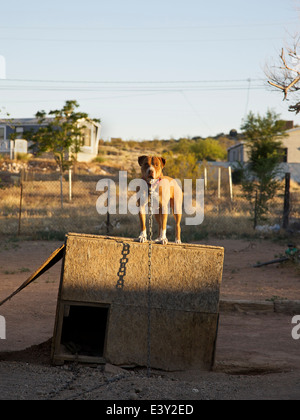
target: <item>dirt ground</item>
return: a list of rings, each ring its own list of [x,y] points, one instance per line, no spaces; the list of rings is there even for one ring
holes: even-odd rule
[[[71,364],[60,367],[50,366],[50,349],[54,323],[61,262],[0,308],[0,314],[6,318],[7,340],[0,340],[0,400],[11,399],[87,399],[110,400],[165,400],[242,399],[300,399],[300,340],[292,340],[292,316],[288,314],[252,312],[221,312],[217,347],[215,368],[213,372],[190,371],[186,372],[171,372],[152,371],[151,378],[147,377],[145,369],[123,369],[113,366],[86,366]],[[300,300],[300,272],[291,264],[272,265],[261,268],[253,268],[254,263],[272,260],[285,251],[286,245],[264,240],[247,241],[210,239],[200,243],[225,247],[225,257],[223,281],[221,291],[221,300],[246,300],[266,302],[276,299]],[[24,282],[62,242],[13,242],[3,239],[0,243],[0,300],[5,298]]]

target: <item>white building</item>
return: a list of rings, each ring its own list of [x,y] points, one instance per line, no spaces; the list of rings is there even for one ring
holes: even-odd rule
[[[0,154],[9,155],[11,159],[14,158],[16,153],[28,153],[30,144],[30,138],[23,139],[25,138],[23,133],[31,131],[29,130],[36,131],[41,127],[37,119],[13,119],[12,120],[4,119],[0,120]],[[80,153],[77,154],[77,161],[82,162],[91,162],[98,154],[98,149],[100,137],[101,125],[90,119],[78,121],[79,126],[86,126],[82,129],[83,133],[83,145]],[[12,134],[16,140],[12,141],[11,138]],[[47,119],[44,124],[45,126],[47,123]],[[24,142],[27,142],[27,148]]]
[[[287,137],[283,138],[282,141],[284,152],[284,158],[281,167],[282,177],[287,172],[291,172],[291,178],[295,181],[300,183],[300,127],[296,127],[286,131]],[[249,158],[248,154],[249,150],[245,142],[241,141],[227,150],[228,154],[228,162],[232,164],[239,163],[243,164],[248,162]]]
[[[300,127],[298,127],[285,131],[288,136],[282,139],[282,142],[285,153],[284,158],[284,163],[300,163]],[[248,148],[246,142],[240,142],[235,145],[230,147],[227,151],[228,151],[228,162],[232,162],[232,163],[236,162],[245,163],[249,160],[248,153]]]

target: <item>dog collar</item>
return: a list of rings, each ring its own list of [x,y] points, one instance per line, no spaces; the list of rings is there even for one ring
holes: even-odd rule
[[[146,181],[149,187],[153,188],[158,185],[161,180],[161,178],[159,178],[156,180],[154,181],[156,182],[150,183],[147,181]]]

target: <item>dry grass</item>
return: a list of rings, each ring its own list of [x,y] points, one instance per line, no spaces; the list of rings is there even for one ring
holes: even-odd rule
[[[63,181],[64,203],[65,208],[61,209],[59,176],[52,161],[39,159],[33,160],[34,171],[26,173],[23,192],[21,233],[30,237],[50,239],[63,238],[66,232],[70,231],[82,233],[106,234],[107,230],[106,221],[106,216],[99,215],[96,210],[96,201],[100,194],[96,192],[97,181],[101,178],[111,178],[117,181],[119,170],[125,170],[129,172],[128,179],[138,177],[140,170],[136,159],[142,154],[161,155],[163,150],[140,149],[137,145],[133,150],[126,143],[121,147],[107,146],[103,147],[101,155],[101,162],[85,163],[76,164],[73,186],[73,199],[69,202],[67,175]],[[205,215],[204,222],[199,226],[185,226],[184,219],[182,225],[182,235],[185,242],[202,239],[209,236],[230,237],[250,237],[261,236],[261,233],[253,230],[250,205],[242,196],[240,186],[234,186],[234,198],[232,203],[229,197],[228,176],[225,169],[222,180],[222,198],[218,200],[216,177],[211,174],[208,185],[209,190],[205,195]],[[0,190],[0,234],[11,235],[16,235],[18,231],[20,198],[20,186],[9,186]],[[116,236],[135,237],[139,234],[138,216],[116,214],[110,217],[111,224],[109,233]],[[283,208],[283,185],[282,190],[270,207],[271,211],[268,221],[268,225],[281,224]],[[300,186],[292,181],[291,188],[292,215],[295,219],[300,218]],[[173,217],[169,217],[169,239],[173,241],[174,231]]]
[[[29,181],[24,183],[23,194],[21,233],[36,238],[63,238],[64,234],[69,231],[98,234],[107,234],[106,216],[98,215],[96,208],[96,202],[101,193],[96,192],[96,180],[88,181],[82,181],[78,180],[73,183],[73,197],[70,203],[68,196],[68,182],[64,180],[63,184],[64,196],[64,209],[61,208],[60,195],[60,185],[58,181]],[[223,198],[219,200],[216,197],[216,192],[212,190],[205,197],[205,220],[200,226],[185,226],[184,219],[182,225],[182,235],[185,242],[202,239],[210,236],[233,237],[256,236],[260,234],[254,231],[251,219],[249,203],[240,196],[240,190],[237,186],[234,190],[235,197],[233,202],[231,203],[226,191],[223,191]],[[18,233],[20,195],[20,187],[14,186],[0,190],[0,231],[4,234],[14,234]],[[139,234],[138,217],[133,215],[117,215],[110,215],[111,226],[109,233],[116,236],[135,237]],[[282,215],[282,198],[273,201],[269,224],[279,223]],[[173,241],[174,231],[173,217],[169,217],[169,239]]]

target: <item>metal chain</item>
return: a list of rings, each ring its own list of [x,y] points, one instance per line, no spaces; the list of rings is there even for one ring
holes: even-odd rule
[[[122,257],[120,261],[120,266],[118,274],[117,274],[119,278],[118,279],[116,286],[117,289],[123,289],[124,287],[124,278],[126,275],[126,264],[128,263],[128,259],[127,256],[129,255],[130,251],[130,246],[127,242],[123,244]]]
[[[153,226],[153,204],[152,189],[151,185],[149,189],[148,206],[148,212],[149,234],[149,238],[148,261],[148,323],[147,346],[147,376],[150,377],[151,373],[151,292],[152,270],[152,248]]]

